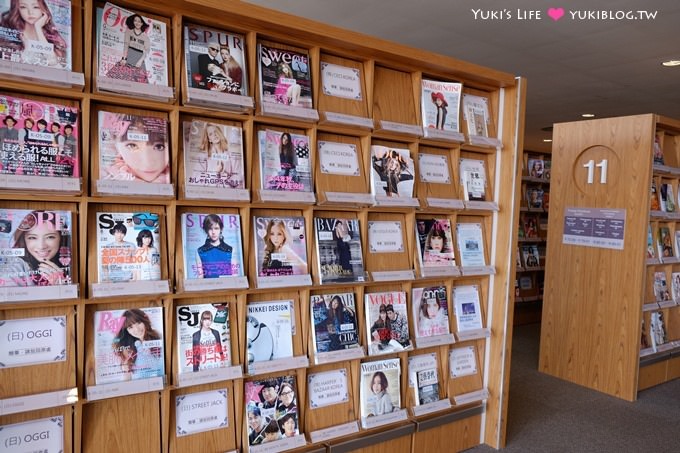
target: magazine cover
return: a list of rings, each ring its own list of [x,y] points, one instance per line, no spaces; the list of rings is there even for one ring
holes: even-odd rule
[[[415,397],[415,406],[422,405],[439,401],[438,361],[435,353],[430,353],[411,356],[408,359],[408,368],[409,386],[414,389]]]
[[[459,173],[464,195],[466,201],[486,201],[486,196],[485,192],[486,186],[486,177],[485,164],[483,160],[477,160],[473,159],[461,158],[459,162]]]
[[[99,111],[99,167],[100,179],[166,184],[170,184],[169,157],[168,126],[166,119],[156,117]]]
[[[472,135],[485,137],[489,137],[488,128],[488,124],[490,117],[488,103],[488,98],[469,94],[463,94],[463,111],[467,126],[468,135]]]
[[[414,177],[415,173],[414,164],[408,149],[402,149],[390,148],[378,145],[371,145],[371,162],[372,166],[371,177],[371,194],[375,196],[400,197],[408,198],[413,196]]]
[[[322,284],[346,282],[365,281],[365,272],[363,263],[359,219],[323,218],[314,218],[316,237],[317,254],[319,262],[319,276]]]
[[[168,86],[168,71],[167,62],[169,58],[167,50],[167,32],[165,23],[139,14],[107,2],[104,7],[97,7],[97,26],[98,76],[152,85]]]
[[[39,176],[80,177],[79,158],[79,139],[80,135],[78,115],[78,108],[10,96],[5,94],[0,94],[0,155],[0,174],[9,174]]]
[[[483,328],[482,316],[481,311],[479,295],[479,288],[475,285],[454,286],[453,293],[453,301],[455,309],[457,327],[457,331],[461,332],[469,330],[474,330]]]
[[[660,138],[658,134],[655,134],[653,149],[653,164],[658,165],[665,165],[664,159],[664,155],[662,147]]]
[[[486,262],[484,250],[484,246],[481,223],[458,223],[456,236],[459,250],[461,265],[463,267],[486,266]],[[530,237],[526,233],[525,229],[525,237]]]
[[[229,315],[228,304],[201,304],[177,306],[176,314],[177,318],[177,335],[178,373],[187,373],[200,371],[208,369],[227,367],[231,365]]]
[[[314,349],[317,353],[328,352],[360,347],[359,343],[355,301],[353,293],[339,293],[335,294],[311,295],[310,300],[312,319],[313,338]]]
[[[422,89],[421,99],[423,127],[459,132],[459,114],[462,83],[443,82],[423,79],[421,87]]]
[[[246,330],[246,335],[248,347],[247,354],[247,360],[248,364],[284,358],[293,357],[292,328],[293,328],[292,311],[293,300],[280,300],[278,301],[249,303],[247,307]]]
[[[155,213],[144,212],[134,213],[96,213],[97,226],[98,283],[139,281],[144,280],[160,280],[161,276],[160,259],[160,251],[159,216]]]
[[[94,315],[94,331],[95,381],[96,385],[165,376],[164,365],[163,312],[161,307],[149,307],[145,308],[121,309],[102,311],[96,311]]]
[[[530,208],[540,209],[544,207],[543,205],[544,197],[544,191],[541,189],[536,187],[532,187],[527,189],[526,194],[527,206]]]
[[[419,260],[422,267],[455,266],[455,257],[453,247],[453,242],[451,232],[451,224],[449,219],[416,219],[416,234]]]
[[[201,213],[183,213],[181,217],[185,278],[190,279],[215,278],[231,276],[244,276],[244,267],[241,236],[241,223],[239,214],[213,213],[209,214]]]
[[[244,165],[242,131],[240,127],[231,126],[211,121],[194,120],[183,122],[184,163],[185,173],[185,184],[195,186],[241,189],[245,188]]]
[[[657,192],[657,188],[656,181],[652,178],[651,187],[650,206],[650,210],[654,211],[658,211],[661,210],[659,195]]]
[[[522,246],[522,252],[524,264],[524,267],[528,269],[535,268],[539,267],[540,259],[538,247],[537,245],[528,245],[526,246]]]
[[[258,277],[282,276],[291,275],[302,275],[309,274],[307,262],[306,233],[304,217],[299,216],[289,217],[256,217],[253,220],[256,263]]]
[[[310,156],[309,137],[303,135],[267,129],[258,132],[258,137],[260,154],[261,186],[262,190],[273,190],[299,192],[313,192]]]
[[[369,293],[365,294],[365,309],[367,338],[369,342],[368,351],[370,355],[384,354],[403,350],[411,347],[406,300],[406,293],[402,291],[393,291],[389,292]]]
[[[247,95],[247,68],[244,50],[246,45],[244,36],[193,24],[186,24],[184,28],[184,40],[185,62],[189,87],[238,95]]]
[[[311,82],[311,69],[309,63],[309,54],[305,51],[294,51],[260,43],[258,47],[258,55],[261,99],[263,103],[287,105],[313,109]]]
[[[297,388],[295,375],[284,375],[261,380],[246,381],[244,385],[244,399],[248,432],[248,445],[252,446],[300,435],[297,405]]]
[[[666,273],[662,271],[654,273],[654,278],[653,289],[656,302],[671,301],[671,294],[667,284]]]
[[[528,176],[535,178],[543,178],[544,172],[544,160],[537,158],[528,158]]]
[[[657,244],[659,251],[659,256],[663,258],[668,258],[674,256],[673,243],[673,239],[670,230],[668,226],[660,226],[658,229],[658,240]]]
[[[658,347],[668,342],[664,317],[664,313],[661,311],[655,311],[651,313],[650,320],[650,335],[652,342],[653,351],[657,351]]]
[[[656,255],[653,238],[652,232],[651,225],[648,225],[647,246],[647,258],[652,259],[656,257]],[[680,243],[677,241],[680,241],[680,235],[677,234],[680,232],[676,232],[676,248]]]
[[[64,285],[72,283],[72,236],[73,220],[71,211],[57,211],[14,209],[0,209],[0,287],[18,287]]]
[[[671,280],[672,300],[676,301],[676,304],[680,299],[680,272],[672,272],[671,276]]]
[[[2,60],[67,70],[71,72],[72,66],[72,25],[71,0],[0,0],[0,53]]]
[[[412,313],[416,328],[416,337],[420,338],[434,336],[445,335],[450,333],[448,310],[447,291],[445,286],[428,287],[412,288]]]
[[[400,373],[400,362],[398,358],[393,359],[387,359],[361,363],[360,412],[362,418],[384,415],[392,412],[401,408]]]

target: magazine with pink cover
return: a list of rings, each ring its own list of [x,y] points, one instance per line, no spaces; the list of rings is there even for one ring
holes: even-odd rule
[[[455,266],[455,261],[454,246],[451,231],[451,224],[449,219],[416,219],[416,234],[419,260],[422,267]]]
[[[313,192],[310,155],[309,136],[267,129],[258,132],[258,138],[260,150],[261,178],[261,189],[266,190],[301,192]]]
[[[145,183],[166,184],[170,183],[168,124],[166,119],[157,117],[99,111],[99,180],[131,181]]]
[[[433,336],[445,335],[450,333],[448,310],[447,291],[445,286],[437,286],[433,287],[421,287],[412,289],[412,308],[413,318],[416,328],[416,338],[421,338]]]
[[[0,174],[59,177],[64,178],[76,178],[80,176],[79,153],[80,130],[78,108],[7,95],[0,93]]]
[[[253,220],[253,227],[256,263],[258,277],[301,275],[309,274],[307,257],[305,221],[304,217],[299,216],[285,217],[263,217],[255,216]]]
[[[296,107],[313,108],[312,98],[311,71],[309,54],[303,50],[297,51],[282,48],[275,45],[259,43],[258,48],[258,54],[261,101],[266,104],[281,104]]]

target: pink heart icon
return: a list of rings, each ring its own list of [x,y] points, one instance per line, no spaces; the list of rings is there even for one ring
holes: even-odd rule
[[[549,17],[553,19],[554,21],[558,21],[564,14],[564,10],[561,6],[560,8],[549,8],[547,13]]]

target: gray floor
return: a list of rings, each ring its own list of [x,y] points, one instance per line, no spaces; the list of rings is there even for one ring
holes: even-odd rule
[[[540,332],[540,325],[515,326],[513,345],[506,448],[502,452],[633,452],[680,453],[680,379],[653,388],[639,393],[637,402],[629,403],[601,393],[537,372]],[[487,446],[480,446],[466,451],[470,453],[497,451]]]

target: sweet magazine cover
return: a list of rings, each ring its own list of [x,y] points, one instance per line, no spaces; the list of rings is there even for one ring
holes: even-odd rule
[[[304,217],[299,216],[287,217],[257,217],[253,217],[256,265],[258,277],[301,275],[309,274],[307,259],[305,224]]]
[[[0,0],[0,60],[16,62],[71,71],[72,67],[72,27],[71,0]]]
[[[248,365],[257,362],[264,362],[277,359],[293,357],[293,347],[292,338],[293,321],[292,300],[280,300],[265,302],[254,302],[247,305],[246,329],[247,347],[247,353],[246,357]]]
[[[121,309],[102,311],[95,311],[94,316],[94,337],[95,381],[96,385],[164,376],[163,308],[159,307]]]
[[[424,128],[432,128],[457,132],[459,131],[459,114],[462,83],[444,82],[423,79],[421,85],[422,90],[421,101],[423,125]]]
[[[311,295],[310,300],[312,315],[313,342],[315,351],[319,353],[335,351],[359,347],[358,329],[354,293],[338,293],[336,294]]]
[[[401,408],[400,375],[400,359],[394,358],[361,363],[360,412],[362,418],[384,415],[392,412]]]
[[[262,190],[274,190],[298,192],[313,192],[310,154],[309,137],[303,135],[267,129],[258,131],[259,150],[260,154],[261,186]]]
[[[369,342],[368,351],[370,355],[384,354],[411,348],[406,299],[406,293],[402,291],[392,291],[388,292],[370,293],[365,294],[365,309],[367,338]]]
[[[296,107],[313,108],[311,82],[311,69],[309,63],[309,54],[304,50],[297,51],[281,48],[274,45],[259,43],[258,48],[259,74],[261,98],[263,103],[288,105]]]
[[[0,174],[8,174],[75,178],[80,176],[79,165],[79,131],[78,108],[0,94],[0,167]]]
[[[166,119],[157,117],[99,111],[99,179],[104,180],[135,181],[136,182],[166,184],[170,183],[168,124]]]
[[[410,156],[410,151],[407,149],[402,149],[390,148],[378,145],[371,145],[371,163],[372,167],[371,176],[371,194],[375,196],[400,197],[409,198],[413,196],[414,178],[415,172],[414,163]]]
[[[421,267],[455,266],[455,261],[454,246],[451,233],[451,224],[449,219],[416,219],[416,232],[418,251],[418,255]]]
[[[246,417],[248,428],[248,446],[257,445],[299,435],[300,434],[297,405],[297,388],[295,375],[283,375],[260,380],[246,381],[244,385],[244,398]]]
[[[97,39],[98,65],[97,77],[104,77],[151,85],[168,86],[168,69],[167,32],[165,23],[139,14],[110,3],[106,3],[103,8],[98,6],[96,11],[97,21],[96,27]]]
[[[130,213],[110,212],[104,213],[98,212],[96,216],[97,226],[97,249],[98,283],[141,281],[146,280],[161,280],[159,218],[158,214],[147,212]]]
[[[231,276],[243,276],[244,272],[240,218],[239,214],[215,213],[183,213],[181,217],[185,278],[190,279],[215,278]]]
[[[412,310],[413,316],[416,326],[416,338],[445,335],[450,333],[448,310],[447,291],[445,286],[435,286],[437,287],[412,288]]]
[[[0,287],[19,287],[64,285],[72,283],[72,235],[73,219],[70,211],[29,210],[21,209],[0,209]]]
[[[314,220],[316,235],[317,254],[319,262],[319,272],[321,283],[358,282],[365,281],[365,274],[362,255],[360,232],[359,219],[323,218],[316,217]]]
[[[247,75],[244,49],[246,45],[244,36],[193,24],[187,24],[184,28],[184,46],[187,77],[189,87],[238,95],[247,95]]]
[[[183,122],[185,184],[195,186],[241,189],[245,188],[244,165],[242,131],[240,127],[232,126],[212,121],[193,120]]]
[[[183,305],[177,307],[177,346],[179,373],[188,373],[210,369],[227,367],[231,365],[229,315],[228,304],[205,304]]]

